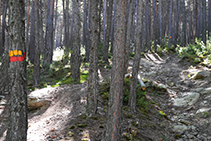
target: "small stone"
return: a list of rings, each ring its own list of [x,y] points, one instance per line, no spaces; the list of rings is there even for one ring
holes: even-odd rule
[[[187,138],[189,139],[193,139],[195,137],[191,134],[187,134]]]
[[[185,131],[186,130],[188,130],[188,127],[184,125],[175,125],[172,130],[175,132],[181,133]]]
[[[211,113],[211,108],[202,108],[200,109],[196,112],[195,117],[208,117]]]
[[[206,77],[209,77],[211,73],[209,72],[211,71],[204,70],[202,71],[200,71],[194,74],[191,78],[192,79],[202,79]]]
[[[201,94],[205,95],[210,94],[211,94],[211,87],[207,88],[206,88],[201,91]]]
[[[182,107],[184,106],[187,106],[195,104],[198,99],[200,95],[199,93],[193,92],[189,92],[181,94],[185,97],[181,98],[178,98],[174,99],[174,104],[172,105]]]

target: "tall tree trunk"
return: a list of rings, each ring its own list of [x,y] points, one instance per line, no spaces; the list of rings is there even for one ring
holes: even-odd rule
[[[158,23],[158,19],[157,21],[158,17],[157,2],[156,0],[153,0],[153,31],[154,37],[153,35],[154,40],[153,38],[154,42],[154,49],[155,53],[157,50],[157,46],[159,38],[158,31],[158,26],[159,28]]]
[[[54,42],[53,33],[54,29],[53,27],[53,23],[54,7],[54,0],[48,0],[47,13],[46,29],[46,33],[45,38],[46,42],[45,43],[44,61],[44,67],[48,69],[49,69],[49,65],[52,63],[53,49],[53,40]]]
[[[9,77],[9,91],[10,99],[9,103],[10,107],[9,112],[10,110],[9,123],[6,137],[6,141],[26,141],[27,139],[27,130],[28,126],[27,117],[27,103],[26,82],[26,63],[23,59],[20,63],[20,59],[19,61],[11,62],[9,64],[9,73],[8,71]],[[25,5],[23,0],[10,0],[9,5],[9,16],[10,20],[9,27],[9,46],[9,51],[20,50],[22,50],[22,56],[24,51],[26,51],[25,44],[25,21],[23,20],[25,16]],[[17,59],[16,52],[12,55],[14,56],[10,55],[10,59],[11,61],[12,57],[16,57]]]
[[[56,36],[57,32],[56,33],[57,29],[56,31],[57,27],[57,23],[58,15],[58,0],[56,0],[56,7],[55,12],[55,16],[54,20],[55,18],[54,23],[54,29],[55,29],[53,33],[53,36],[54,40],[57,41],[56,38],[57,40]],[[57,42],[55,42],[54,44],[54,48],[58,47],[57,46],[57,43],[56,45]]]
[[[108,0],[108,5],[109,3],[107,14],[108,12],[107,19],[107,24],[105,36],[105,40],[103,50],[103,59],[107,64],[109,63],[108,60],[108,53],[110,38],[111,28],[112,16],[113,4],[113,0]]]
[[[101,30],[102,32],[101,28],[102,26],[101,21],[103,20],[101,20],[102,6],[103,8],[102,3],[103,3],[102,0],[99,0],[99,7],[98,5],[99,9],[98,12],[99,26],[98,24],[99,28],[99,36],[98,40],[100,40],[97,42],[101,43]]]
[[[31,63],[34,64],[34,60],[35,48],[35,1],[32,1],[32,5],[31,16],[31,22],[30,20],[31,24],[30,33],[29,50],[29,54],[28,56]]]
[[[130,50],[131,40],[131,35],[133,19],[135,0],[130,0],[128,1],[128,5],[127,20],[126,35],[126,47],[125,52],[126,50],[125,59],[125,74],[126,72],[128,67],[128,63],[130,56],[131,48]]]
[[[136,29],[136,37],[135,41],[136,47],[135,56],[133,61],[132,76],[130,83],[130,89],[129,102],[129,106],[131,110],[131,111],[136,112],[136,92],[137,82],[137,78],[139,70],[140,60],[141,55],[140,52],[141,54],[142,40],[141,42],[142,37],[141,32],[142,34],[142,0],[139,0],[139,4],[137,5],[138,7],[138,12],[137,10],[138,17]]]
[[[36,22],[35,27],[35,48],[34,63],[34,67],[33,76],[34,84],[35,86],[40,84],[40,43],[39,43],[41,38],[40,37],[40,27],[43,27],[39,24],[41,24],[40,19],[41,21],[40,16],[40,9],[41,5],[39,1],[37,0],[35,0],[35,24]]]
[[[208,37],[210,37],[211,27],[211,23],[210,25],[211,21],[211,0],[208,0],[208,14],[207,12],[208,16],[208,20],[207,23],[209,23],[208,26]]]
[[[98,37],[98,20],[98,11],[97,7],[99,2],[99,0],[90,0],[89,4],[90,3],[92,3],[90,9],[91,10],[90,13],[91,17],[90,22],[90,29],[91,45],[90,52],[89,75],[88,84],[87,109],[87,113],[90,115],[95,115],[97,110],[98,99],[99,91],[98,72]]]
[[[7,27],[6,22],[7,6],[8,8],[7,4],[8,6],[8,1],[7,0],[3,0],[2,9],[3,13],[2,14],[2,39],[1,46],[3,47],[0,47],[0,58],[3,52],[4,52],[5,46],[5,31]]]
[[[162,28],[163,30],[162,25],[162,21],[163,23],[162,18],[162,0],[159,0],[159,28],[160,32],[159,30],[160,36],[160,44],[162,48],[163,44],[163,33],[162,35],[163,31]]]
[[[168,47],[171,47],[173,39],[172,40],[173,34],[173,0],[170,0],[170,12],[169,16],[170,14],[169,20],[170,18],[169,25],[169,29],[170,27],[169,32],[169,38]]]
[[[106,27],[107,13],[107,0],[104,0],[103,7],[103,50],[101,51],[104,51],[105,46],[106,32]]]
[[[30,20],[30,0],[28,0],[28,4],[27,13],[27,20],[26,33],[26,53],[28,53],[28,52],[29,48],[28,50],[29,44],[29,38],[28,40],[29,34]]]
[[[120,139],[121,133],[120,129],[121,129],[122,106],[123,102],[123,93],[124,73],[124,63],[125,49],[126,29],[126,9],[127,1],[125,0],[116,0],[117,4],[117,9],[115,27],[114,45],[112,67],[112,72],[110,88],[109,97],[109,103],[107,116],[106,133],[104,138],[102,139],[105,141],[119,141]]]
[[[77,0],[73,0],[72,6],[73,10],[73,44],[71,56],[71,66],[72,78],[74,78],[76,82],[79,82],[80,80],[80,67],[81,63],[80,50],[80,45],[81,47],[80,40],[80,28],[81,30],[80,18],[79,1]]]
[[[206,20],[207,22],[206,17],[207,19],[206,12],[206,0],[202,0],[202,40],[206,46],[206,36],[207,24]]]
[[[184,46],[186,45],[186,15],[185,4],[185,0],[182,0],[182,6],[181,4],[182,8],[182,26],[181,41],[181,45]]]
[[[114,12],[112,21],[111,30],[111,46],[110,53],[113,54],[114,38],[114,34],[115,22],[116,14],[116,10],[117,4],[116,6],[117,1],[116,3],[117,0],[114,0]]]
[[[89,62],[89,50],[87,42],[88,33],[87,18],[87,11],[88,13],[87,9],[87,5],[86,0],[84,0],[84,14],[83,29],[83,43],[85,47],[86,53],[86,62]],[[90,3],[89,1],[88,3]]]
[[[89,58],[90,54],[89,56],[90,52],[90,46],[91,48],[90,38],[90,31],[89,33],[90,25],[90,21],[91,17],[90,10],[91,4],[89,1],[88,6],[88,15],[87,24],[86,33],[87,33],[86,37],[87,41],[86,39],[87,43],[87,45],[86,50],[87,50],[86,54],[87,58],[86,56],[86,62],[89,62]]]

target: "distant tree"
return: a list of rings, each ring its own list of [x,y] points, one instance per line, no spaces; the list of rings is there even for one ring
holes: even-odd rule
[[[26,12],[27,16],[26,14],[27,18],[26,33],[26,53],[28,53],[28,52],[29,38],[28,40],[29,36],[29,32],[30,22],[30,9],[31,5],[30,4],[30,0],[28,0],[27,5],[27,14]]]
[[[116,14],[116,10],[117,4],[116,6],[117,1],[116,3],[117,0],[114,0],[114,11],[113,9],[114,13],[113,11],[114,14],[113,15],[111,29],[111,46],[110,53],[113,54],[114,38],[114,32],[115,24]]]
[[[87,109],[87,113],[90,115],[95,115],[97,111],[98,98],[99,92],[98,71],[98,44],[99,46],[98,39],[98,31],[98,12],[97,6],[98,7],[99,0],[89,0],[89,3],[92,3],[90,9],[90,13],[91,17],[90,22],[90,32],[91,42],[89,66],[89,75],[88,84]]]
[[[111,26],[112,18],[113,4],[113,0],[108,0],[107,16],[107,23],[105,37],[104,37],[105,39],[103,47],[103,59],[108,65],[108,53],[110,40]]]
[[[112,65],[112,72],[110,88],[109,95],[109,103],[108,107],[107,116],[106,130],[105,137],[102,139],[105,141],[119,141],[120,139],[121,133],[120,128],[121,130],[121,124],[122,108],[123,100],[122,102],[123,97],[123,93],[124,73],[124,63],[125,49],[126,29],[126,16],[127,4],[127,0],[116,0],[117,8],[115,25],[114,40],[113,56]]]
[[[8,1],[7,0],[3,0],[2,3],[2,12],[3,10],[2,15],[2,38],[1,36],[2,40],[0,43],[1,43],[0,52],[0,58],[2,54],[3,54],[5,46],[5,31],[7,27],[6,22],[6,18],[8,5]]]
[[[133,25],[132,27],[133,22],[134,18],[133,20],[134,10],[135,0],[130,0],[128,1],[127,16],[127,20],[126,35],[126,46],[125,53],[126,51],[125,58],[125,73],[126,73],[128,66],[129,56],[130,58],[131,46],[130,48],[131,44],[131,35],[132,29]]]
[[[186,11],[185,4],[185,0],[182,0],[181,6],[182,8],[182,25],[181,40],[181,45],[184,46],[186,45]]]
[[[80,50],[81,43],[80,42],[80,32],[81,28],[80,19],[80,9],[79,11],[80,6],[79,3],[81,3],[77,0],[73,0],[72,3],[73,19],[73,35],[72,33],[73,39],[73,45],[71,49],[71,68],[72,76],[75,80],[76,82],[80,81],[80,67],[81,63]]]
[[[70,40],[69,42],[70,39],[69,34],[70,34],[69,27],[69,23],[70,25],[69,20],[69,0],[63,0],[63,12],[64,26],[64,42],[63,40],[64,44],[66,51],[65,49],[66,54],[68,52],[70,48],[69,44]]]
[[[153,35],[154,45],[154,50],[156,53],[157,49],[157,45],[159,41],[159,31],[158,16],[158,11],[157,4],[157,0],[153,0],[153,33],[154,37]]]
[[[172,44],[173,40],[172,36],[173,38],[173,0],[170,0],[170,11],[169,9],[170,13],[170,15],[169,13],[170,17],[169,20],[170,18],[169,25],[169,39],[168,46],[169,48]]]
[[[20,60],[18,59],[20,61],[10,62],[9,65],[8,72],[9,80],[8,78],[9,92],[10,99],[9,102],[9,110],[10,116],[9,114],[8,128],[6,137],[6,141],[26,141],[27,139],[27,130],[28,126],[27,117],[27,109],[26,76],[26,62],[20,58]],[[18,54],[20,55],[26,51],[25,42],[25,21],[23,20],[25,16],[25,5],[23,0],[10,0],[9,3],[9,26],[8,31],[10,36],[8,36],[8,51],[6,55],[9,57],[9,51],[15,51],[14,53],[10,54],[10,60],[12,56],[13,57],[17,59],[17,54],[16,50],[21,50]]]
[[[32,3],[31,15],[31,19],[30,24],[31,22],[30,34],[29,49],[29,50],[28,54],[29,60],[32,64],[34,64],[34,60],[35,48],[35,1],[33,0]]]
[[[163,28],[162,23],[163,25],[162,16],[162,0],[159,0],[159,27],[160,39],[159,37],[160,41],[160,44],[162,48],[163,42],[163,33],[162,35],[163,31],[162,28],[163,30],[162,26]]]
[[[207,8],[206,7],[206,0],[202,0],[202,40],[206,46],[206,39],[207,41],[206,36],[207,32],[206,34],[207,27],[207,23],[206,20],[207,22],[206,18],[207,20],[206,12]]]
[[[44,63],[43,61],[44,67],[46,67],[48,69],[50,64],[52,63],[53,49],[53,41],[54,43],[53,33],[54,27],[53,29],[53,24],[54,8],[54,0],[48,0],[47,8],[47,12],[46,27],[45,40],[45,44],[44,59]]]
[[[34,68],[33,75],[34,85],[36,85],[40,84],[40,46],[41,44],[40,45],[41,39],[40,41],[41,37],[40,37],[41,35],[40,28],[42,28],[41,15],[41,9],[39,9],[43,6],[41,6],[41,2],[39,0],[35,0],[35,24],[36,22],[35,27],[35,44],[36,42],[35,46],[34,59]]]
[[[210,23],[206,25],[209,27],[208,28],[208,35],[210,38],[211,27],[211,23],[210,25],[211,21],[211,0],[208,0],[208,11],[207,16],[208,14],[208,19],[207,23]]]

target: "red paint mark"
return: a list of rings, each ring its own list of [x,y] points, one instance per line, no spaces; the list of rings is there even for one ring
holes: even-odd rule
[[[14,56],[10,57],[10,62],[17,62],[17,61],[21,62],[25,60],[26,58],[26,53],[24,52],[22,53],[25,55],[21,56]]]

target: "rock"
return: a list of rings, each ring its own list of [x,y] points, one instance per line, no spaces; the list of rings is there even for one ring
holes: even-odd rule
[[[54,96],[50,93],[54,90],[56,89],[54,88],[46,88],[42,89],[36,90],[32,92],[28,95],[28,110],[34,110],[41,107],[45,105],[49,105],[50,103],[50,99]]]
[[[194,137],[194,135],[190,134],[188,134],[186,135],[188,139],[193,139]]]
[[[50,103],[50,101],[42,99],[28,99],[28,109],[29,111],[37,109],[45,105],[51,104]]]
[[[175,125],[172,130],[175,132],[180,133],[184,132],[184,131],[188,130],[188,127],[184,125]]]
[[[200,71],[194,74],[191,78],[192,79],[202,79],[206,77],[209,77],[211,73],[211,72],[207,70],[203,70],[201,71]]]
[[[187,106],[195,104],[198,99],[200,95],[199,93],[193,92],[189,92],[181,94],[185,97],[181,98],[178,98],[174,99],[174,101],[173,105],[176,106],[180,107]]]
[[[211,94],[211,87],[207,88],[206,88],[201,91],[201,94],[205,95],[210,94]]]
[[[211,108],[202,108],[200,109],[196,112],[195,117],[208,117],[211,113]]]

